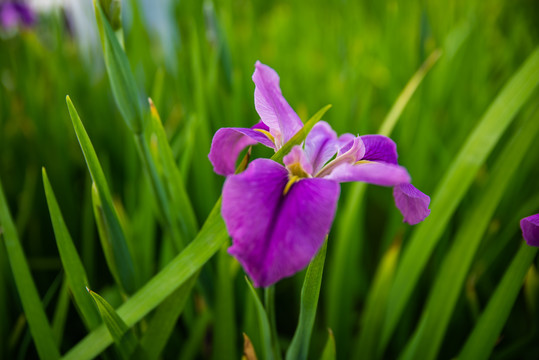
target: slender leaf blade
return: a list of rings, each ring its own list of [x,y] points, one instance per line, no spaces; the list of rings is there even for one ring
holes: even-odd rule
[[[311,335],[315,320],[323,273],[327,248],[327,237],[326,240],[316,256],[310,263],[306,273],[304,282],[301,293],[300,313],[299,318],[298,325],[291,343],[287,351],[286,356],[286,360],[301,359],[307,359]]]
[[[488,359],[495,345],[497,339],[507,319],[519,293],[525,276],[539,249],[530,247],[523,242],[520,248],[502,279],[475,327],[467,340],[458,357],[459,359],[468,360],[477,360]]]
[[[324,348],[321,355],[320,360],[335,360],[336,358],[336,350],[335,339],[333,333],[329,328],[328,331],[328,339]]]
[[[431,203],[431,215],[416,228],[399,264],[396,277],[390,295],[390,300],[382,337],[381,348],[384,348],[392,335],[423,269],[427,262],[450,218],[469,187],[479,168],[483,163],[517,112],[530,96],[539,82],[539,48],[536,48],[517,72],[508,82],[490,106],[471,134],[441,181]]]
[[[31,333],[39,355],[43,359],[56,359],[60,358],[60,353],[56,345],[52,329],[46,315],[29,267],[17,234],[16,229],[9,211],[7,201],[4,194],[1,182],[0,183],[0,226],[4,232],[0,233],[3,238],[8,259],[11,267],[15,282],[25,315],[27,319]]]
[[[68,284],[71,290],[76,305],[79,310],[83,320],[88,329],[92,330],[100,324],[100,317],[92,300],[88,297],[86,289],[88,282],[86,273],[63,218],[54,193],[45,169],[43,167],[42,172],[45,193],[54,230],[58,249]]]
[[[264,360],[271,360],[275,359],[275,355],[273,352],[272,340],[270,324],[265,310],[263,305],[258,296],[256,291],[250,282],[246,277],[245,279],[249,288],[252,300],[254,302],[257,315],[261,341],[262,341],[262,347],[261,351],[264,355]]]

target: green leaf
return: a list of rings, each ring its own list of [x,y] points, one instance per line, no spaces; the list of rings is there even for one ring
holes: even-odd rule
[[[523,242],[521,247],[511,263],[481,316],[477,324],[468,338],[458,357],[463,360],[477,360],[488,359],[496,343],[498,337],[509,316],[514,303],[521,289],[524,278],[539,249],[530,247]]]
[[[290,152],[293,146],[301,144],[305,139],[311,130],[317,122],[319,122],[324,115],[333,105],[328,104],[321,109],[310,118],[299,131],[272,156],[272,160],[281,163],[284,156]]]
[[[204,225],[194,240],[161,271],[157,274],[116,311],[128,326],[132,326],[160,304],[200,269],[228,240],[228,236],[225,225],[220,214],[221,202],[220,199],[215,205]],[[93,358],[100,354],[112,341],[110,335],[102,325],[88,335],[65,355],[65,359],[75,359],[80,360]]]
[[[186,281],[174,292],[158,307],[149,324],[140,342],[140,346],[146,359],[150,360],[159,358],[161,353],[164,349],[180,316],[183,311],[198,277],[199,272],[197,272]]]
[[[336,358],[336,350],[335,341],[333,333],[330,328],[329,330],[328,328],[328,339],[321,355],[320,360],[335,360]]]
[[[54,313],[52,324],[52,330],[58,346],[60,346],[61,342],[64,337],[65,326],[67,318],[70,302],[69,289],[68,280],[64,277],[58,296]]]
[[[300,313],[297,327],[294,336],[286,354],[286,360],[303,359],[307,360],[311,335],[315,320],[323,273],[327,248],[327,236],[326,240],[316,256],[311,262],[307,270],[301,293]]]
[[[269,321],[265,310],[262,304],[256,291],[246,276],[245,279],[250,291],[251,297],[255,305],[258,322],[260,333],[262,352],[265,360],[271,360],[275,359],[275,355],[273,352],[271,330]]]
[[[88,293],[91,295],[95,302],[103,320],[113,339],[123,359],[129,359],[138,345],[138,341],[134,333],[125,323],[110,304],[106,300],[96,293],[88,289]]]
[[[384,349],[394,330],[427,262],[450,218],[472,182],[477,172],[517,112],[530,96],[539,82],[539,48],[537,48],[505,86],[486,112],[463,146],[442,180],[439,184],[432,201],[430,216],[416,228],[399,264],[394,284],[390,293],[388,311],[382,337],[381,348]]]
[[[87,328],[91,330],[97,327],[101,322],[92,300],[88,297],[86,289],[88,282],[86,273],[65,223],[52,188],[45,169],[43,167],[42,172],[44,188],[55,235],[58,249],[69,287],[73,295],[74,301]]]
[[[126,292],[133,293],[137,287],[136,282],[135,269],[126,238],[120,223],[118,215],[114,207],[112,199],[106,179],[90,139],[69,96],[67,96],[66,101],[75,131],[82,150],[91,176],[97,191],[98,198],[93,198],[100,201],[96,205],[100,211],[100,216],[96,216],[97,222],[102,221],[102,227],[105,231],[101,235],[106,235],[106,238],[110,243],[112,250],[112,256],[108,264],[113,274],[117,273],[119,283]],[[102,242],[105,241],[102,237]]]
[[[131,71],[128,59],[121,46],[113,30],[102,9],[99,1],[94,0],[94,5],[97,25],[99,30],[105,63],[111,86],[114,97],[122,115],[126,123],[132,132],[136,134],[142,133],[145,127],[145,117],[146,107],[143,114],[143,105],[139,96],[135,80]]]
[[[389,293],[394,275],[401,246],[400,240],[397,240],[387,251],[380,262],[366,300],[366,304],[362,316],[359,338],[356,342],[353,359],[373,359],[377,358],[378,345],[386,310],[387,301],[387,297]]]
[[[534,139],[539,129],[539,121],[538,112],[534,111],[532,115],[527,117],[524,122],[504,148],[497,160],[484,190],[481,194],[480,198],[475,201],[463,224],[459,227],[452,245],[445,258],[439,273],[429,296],[428,302],[423,311],[418,328],[423,328],[422,335],[416,332],[417,341],[416,352],[408,352],[408,359],[433,359],[437,357],[448,325],[459,296],[462,292],[467,275],[484,233],[497,206],[510,183],[511,178],[518,168]]]
[[[331,271],[328,272],[328,296],[327,316],[329,324],[338,335],[344,338],[352,333],[345,323],[349,317],[348,312],[353,308],[351,287],[346,284],[346,273],[351,267],[354,261],[353,256],[359,258],[362,251],[362,239],[357,239],[357,225],[364,194],[367,187],[366,183],[355,182],[351,184],[348,194],[340,211],[341,216],[336,219],[336,231],[335,248],[329,262]],[[397,122],[408,103],[426,75],[441,56],[441,50],[435,50],[412,76],[386,116],[377,134],[390,136]],[[357,275],[360,281],[366,276],[361,273]]]
[[[3,238],[8,258],[17,289],[28,324],[39,355],[41,359],[59,359],[60,353],[56,345],[53,333],[43,307],[35,284],[17,234],[16,229],[9,211],[7,202],[0,181],[0,227],[2,231],[0,234]]]

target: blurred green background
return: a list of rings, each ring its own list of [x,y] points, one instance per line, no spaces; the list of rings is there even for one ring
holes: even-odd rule
[[[220,193],[223,178],[214,174],[207,158],[213,133],[220,127],[248,127],[259,121],[253,103],[254,86],[251,77],[257,59],[279,72],[283,94],[304,122],[326,103],[334,105],[324,118],[339,133],[374,134],[408,81],[432,52],[440,49],[442,55],[409,101],[391,137],[398,143],[399,160],[411,173],[414,185],[430,196],[464,142],[501,89],[539,43],[539,3],[535,1],[245,1],[170,1],[131,0],[122,2],[125,49],[142,97],[151,97],[159,111],[200,225],[204,222]],[[175,251],[161,238],[162,231],[154,211],[155,205],[136,155],[135,145],[115,103],[107,76],[90,0],[48,9],[41,7],[34,27],[0,30],[0,178],[32,272],[50,319],[56,312],[63,275],[41,181],[41,166],[46,168],[69,229],[83,261],[92,286],[116,307],[122,301],[104,262],[93,219],[90,193],[91,183],[65,104],[66,94],[73,100],[103,165],[111,190],[134,242],[144,242],[146,253],[135,261],[144,282],[173,257]],[[411,230],[394,207],[390,189],[369,186],[353,231],[361,240],[350,248],[353,266],[346,271],[348,285],[342,294],[332,294],[328,282],[323,281],[321,302],[311,348],[316,359],[325,342],[327,326],[334,329],[339,359],[352,351],[365,300],[381,257],[396,238],[403,239],[403,247]],[[492,219],[454,313],[439,358],[454,358],[521,241],[515,216],[527,202],[530,214],[539,211],[539,202],[528,203],[539,196],[539,141],[535,140],[507,189]],[[400,353],[415,327],[431,284],[455,232],[487,180],[491,166],[523,116],[519,115],[483,166],[445,230],[385,355],[391,359]],[[3,246],[0,250],[0,358],[30,358],[35,356]],[[523,358],[539,351],[536,340],[515,347],[537,327],[537,318],[530,318],[521,294],[506,326],[506,335],[495,353],[500,358]],[[296,322],[302,275],[284,281],[276,288],[277,326],[285,345],[292,337]],[[73,306],[67,308],[60,349],[65,352],[86,334]],[[244,311],[244,284],[241,272],[234,278],[238,335],[249,320]],[[211,321],[192,356],[207,357],[211,354]],[[345,319],[332,316],[332,296],[345,297]],[[182,342],[169,342],[164,358],[177,358]],[[190,321],[177,327],[173,336],[188,340]],[[528,114],[539,101],[536,89],[520,113]],[[337,261],[329,236],[327,274]],[[343,185],[338,219],[351,186]],[[492,243],[501,236],[506,240],[493,249]],[[482,265],[483,257],[490,259],[487,272]],[[267,156],[264,150],[256,149],[256,156]]]

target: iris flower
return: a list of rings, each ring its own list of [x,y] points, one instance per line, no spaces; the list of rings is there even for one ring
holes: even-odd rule
[[[532,246],[539,247],[539,213],[531,216],[521,219],[520,224],[523,236],[526,241],[528,245]]]
[[[234,244],[228,250],[242,265],[257,287],[266,287],[305,268],[322,245],[330,230],[335,214],[340,191],[340,182],[359,181],[384,186],[392,186],[396,205],[404,216],[404,221],[415,224],[425,219],[431,211],[427,208],[431,199],[410,184],[410,177],[406,169],[398,164],[396,146],[392,139],[379,135],[355,136],[351,134],[337,135],[328,123],[321,121],[314,126],[302,145],[295,145],[283,159],[284,166],[270,159],[257,159],[251,162],[245,171],[234,175],[236,161],[240,152],[247,146],[260,143],[277,151],[304,126],[298,116],[286,101],[281,92],[277,72],[257,61],[253,78],[255,85],[255,107],[262,121],[251,128],[220,128],[214,136],[209,156],[216,173],[227,176],[223,189],[221,213]]]
[[[34,24],[35,20],[35,15],[29,6],[22,2],[12,1],[0,2],[0,28],[8,30],[15,28],[19,25],[30,26]]]

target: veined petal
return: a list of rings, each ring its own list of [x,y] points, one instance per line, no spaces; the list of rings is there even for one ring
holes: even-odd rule
[[[344,182],[359,181],[384,186],[393,186],[410,182],[410,177],[407,171],[404,167],[397,165],[380,162],[369,162],[365,163],[357,164],[344,163],[334,168],[330,174],[323,177],[324,178],[340,182]]]
[[[532,246],[539,247],[539,213],[531,216],[524,218],[520,221],[520,225],[524,239],[525,239],[528,245]]]
[[[229,249],[229,253],[236,257],[257,286],[268,286],[285,277],[290,276],[307,266],[322,244],[331,227],[340,190],[338,183],[323,179],[302,179],[294,184],[286,195],[282,194],[288,180],[288,172],[284,167],[275,162],[265,159],[257,159],[251,163],[245,172],[228,177],[223,188],[222,214],[228,230],[233,240],[233,244]]]
[[[312,175],[313,171],[313,167],[307,157],[300,145],[295,145],[288,154],[284,156],[283,161],[290,173],[297,176],[302,177],[308,177]]]
[[[267,127],[263,123],[259,123],[252,128],[220,128],[215,134],[212,141],[210,152],[208,156],[214,168],[215,172],[221,175],[229,175],[235,173],[235,163],[240,152],[246,147],[254,144],[259,143],[272,148],[276,148],[271,140],[263,133],[255,129],[259,129],[267,131]]]
[[[325,164],[328,161],[335,155],[339,147],[337,135],[328,123],[324,121],[320,121],[315,125],[307,136],[305,142],[305,153],[313,168],[313,173],[317,173]]]
[[[323,166],[321,170],[314,176],[319,177],[326,177],[331,174],[334,170],[342,165],[347,164],[353,164],[363,157],[365,152],[365,148],[363,143],[360,137],[355,137],[349,142],[340,148],[335,159],[331,160],[330,162]]]
[[[365,135],[360,137],[363,142],[365,146],[365,153],[362,159],[366,160],[375,161],[380,161],[392,164],[398,164],[397,160],[398,156],[396,149],[396,145],[394,141],[389,138],[385,136],[379,135]]]
[[[394,187],[393,194],[396,206],[404,216],[404,222],[414,225],[424,220],[430,213],[430,209],[428,209],[430,202],[430,197],[420,191],[411,184],[401,184]]]
[[[286,101],[281,92],[279,84],[279,76],[272,68],[257,61],[255,65],[255,70],[252,78],[255,84],[255,107],[262,121],[269,127],[269,132],[274,136],[277,148],[279,148],[301,129],[303,125],[299,117]]]

